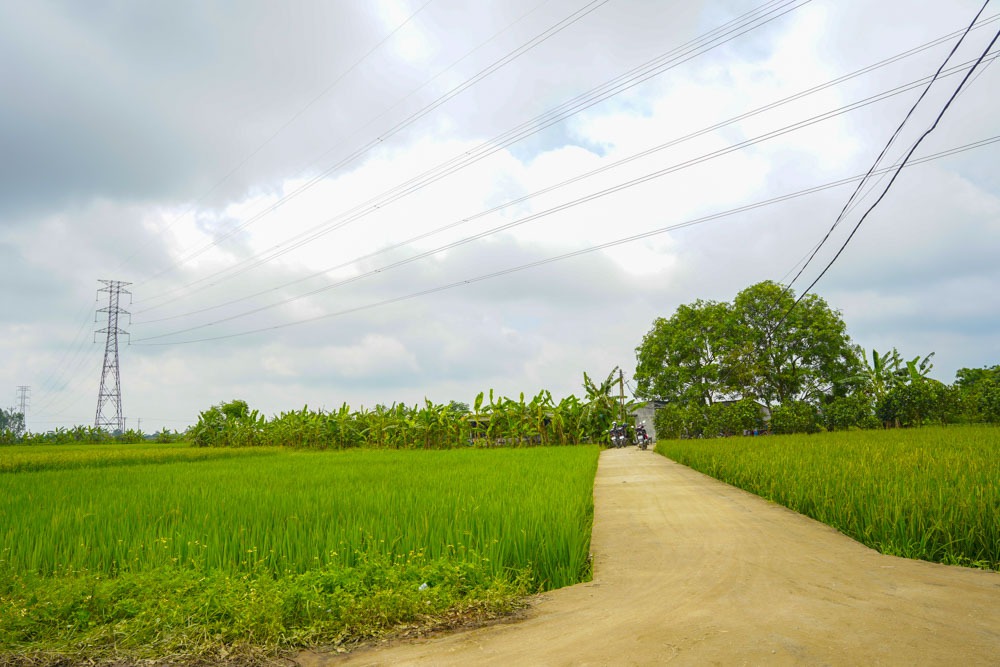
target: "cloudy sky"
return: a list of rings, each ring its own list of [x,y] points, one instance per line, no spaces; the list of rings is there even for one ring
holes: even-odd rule
[[[19,384],[32,387],[27,426],[33,431],[94,422],[104,347],[100,278],[131,282],[121,347],[122,402],[129,427],[183,429],[213,403],[240,397],[267,415],[297,408],[472,400],[477,392],[580,394],[583,371],[603,378],[616,364],[633,373],[636,347],[655,319],[696,298],[726,300],[758,280],[784,280],[831,226],[854,188],[854,181],[739,212],[740,208],[865,174],[939,65],[983,3],[975,1],[751,0],[509,0],[471,3],[454,0],[75,2],[0,0],[0,368],[0,397],[10,406]],[[907,167],[815,290],[842,313],[853,339],[868,350],[896,347],[907,357],[936,352],[934,377],[951,382],[958,367],[1000,364],[1000,144],[995,142]],[[1000,136],[1000,65],[981,66],[914,160]],[[949,62],[959,70],[934,84],[886,155],[886,167],[900,159],[929,124],[1000,26],[1000,3],[992,2]],[[875,181],[794,287],[800,292],[820,271],[887,181]]]

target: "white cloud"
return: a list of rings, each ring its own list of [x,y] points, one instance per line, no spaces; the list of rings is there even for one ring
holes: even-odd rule
[[[943,59],[946,47],[534,198],[488,213],[495,207],[799,91],[958,28],[975,10],[968,2],[913,8],[900,3],[811,4],[753,33],[375,210],[294,250],[296,236],[338,225],[382,193],[444,162],[477,150],[485,140],[694,36],[751,6],[687,3],[666,21],[658,3],[610,3],[392,138],[305,188],[316,177],[452,86],[578,7],[561,0],[538,7],[530,1],[455,11],[435,2],[310,108],[310,100],[420,5],[388,1],[354,14],[323,3],[290,13],[241,14],[218,45],[191,34],[173,10],[158,9],[166,35],[185,34],[193,54],[164,65],[159,46],[110,39],[92,22],[51,9],[31,19],[103,47],[114,68],[66,60],[57,40],[38,53],[14,49],[24,71],[46,71],[55,81],[95,67],[103,90],[73,87],[97,113],[86,128],[62,124],[49,144],[22,115],[0,108],[1,125],[20,131],[25,149],[90,162],[90,170],[65,170],[18,193],[17,223],[0,227],[0,276],[17,288],[4,318],[0,376],[9,384],[38,386],[39,424],[61,419],[86,423],[92,416],[103,346],[72,344],[72,315],[93,306],[98,277],[135,280],[134,345],[121,349],[126,412],[148,429],[181,426],[211,404],[240,396],[267,414],[302,406],[464,400],[491,386],[501,393],[579,393],[583,370],[600,377],[619,364],[630,375],[635,348],[655,318],[697,298],[729,299],[753,281],[780,278],[829,227],[851,189],[842,188],[497,278],[409,299],[399,298],[681,222],[864,171],[914,97],[901,97],[551,214],[395,269],[388,264],[662,170],[927,74]],[[818,289],[845,317],[859,343],[914,354],[936,350],[937,374],[947,381],[956,367],[998,362],[995,252],[1000,245],[1000,185],[992,168],[995,146],[907,172]],[[998,133],[993,67],[960,100],[926,148],[931,152]],[[432,84],[407,97],[435,73],[523,14],[527,16]],[[107,119],[125,119],[113,152],[86,149],[85,131],[116,132]],[[358,260],[410,237],[468,218],[468,222],[405,247]],[[134,103],[124,91],[136,80],[162,83],[164,89]],[[67,346],[77,354],[57,382],[43,382]],[[287,253],[226,280],[240,262],[286,249]],[[139,346],[236,334],[259,328],[267,332],[200,343]],[[239,225],[246,227],[196,258],[184,258]],[[241,43],[253,37],[277,54],[272,61]],[[261,151],[219,186],[219,179],[259,146]],[[304,108],[303,115],[264,146],[261,142]],[[371,271],[378,273],[331,289],[321,288]],[[168,128],[156,136],[143,130],[149,122]],[[272,212],[250,220],[301,188]]]

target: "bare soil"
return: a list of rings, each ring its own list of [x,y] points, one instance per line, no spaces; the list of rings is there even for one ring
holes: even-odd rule
[[[595,484],[595,517],[592,542],[594,581],[540,595],[518,621],[417,640],[402,640],[360,649],[346,655],[301,653],[296,660],[303,667],[362,665],[647,665],[671,662],[680,665],[1000,665],[1000,574],[884,556],[824,525],[651,453],[630,448],[602,452]]]

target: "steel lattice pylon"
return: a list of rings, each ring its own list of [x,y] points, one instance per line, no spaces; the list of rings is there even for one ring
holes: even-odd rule
[[[131,295],[124,287],[131,284],[127,282],[101,279],[104,286],[98,293],[108,293],[108,306],[97,311],[99,313],[107,313],[107,326],[95,333],[107,333],[105,352],[95,419],[95,428],[105,429],[111,432],[124,432],[124,414],[122,409],[118,338],[119,334],[128,335],[127,331],[119,328],[119,318],[121,314],[128,315],[128,311],[122,310],[119,305],[122,294]],[[109,402],[113,409],[113,415],[107,408]]]

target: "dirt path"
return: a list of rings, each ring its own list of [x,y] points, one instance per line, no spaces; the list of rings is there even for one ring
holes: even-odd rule
[[[631,449],[602,452],[595,485],[595,519],[592,545],[595,563],[594,581],[545,594],[521,622],[360,650],[345,656],[301,654],[301,666],[438,664],[443,665],[645,665],[672,662],[676,664],[1000,665],[1000,574],[882,556],[826,526],[648,452]]]

